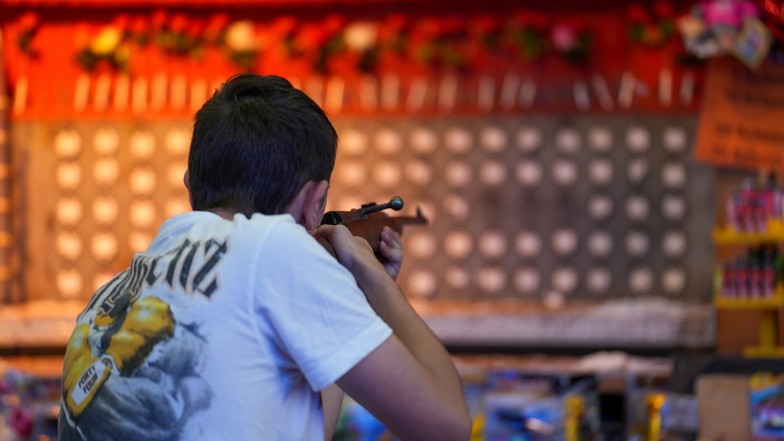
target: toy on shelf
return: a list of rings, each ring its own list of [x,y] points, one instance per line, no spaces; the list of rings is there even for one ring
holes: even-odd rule
[[[775,306],[781,305],[782,289],[781,283],[784,278],[784,257],[779,251],[775,244],[764,244],[749,248],[745,254],[737,256],[730,261],[724,263],[719,274],[719,282],[717,288],[717,295],[720,301],[736,302],[728,305],[741,305],[745,303],[752,305],[761,305],[765,302]]]
[[[631,387],[626,396],[627,406],[627,440],[656,441],[664,440],[671,441],[679,441],[694,440],[698,431],[698,409],[696,395],[668,391],[661,387],[650,385],[644,386],[639,385]]]
[[[755,70],[768,54],[774,37],[760,18],[760,11],[752,0],[702,0],[693,6],[691,12],[678,20],[678,28],[683,38],[686,50],[698,58],[707,58],[731,54],[751,68]]]
[[[782,216],[784,212],[782,205],[784,201],[784,196],[775,174],[770,174],[764,184],[759,184],[752,178],[747,178],[744,182],[741,190],[735,192],[727,201],[727,222],[735,231],[743,233],[765,233],[773,226],[781,227]],[[778,221],[779,225],[770,225],[774,221]]]
[[[779,440],[784,438],[784,376],[762,372],[754,375],[750,380],[750,389],[751,433],[754,440]]]
[[[726,310],[755,309],[761,311],[759,346],[744,349],[744,355],[752,357],[784,357],[784,348],[778,345],[778,310],[784,307],[784,256],[777,245],[784,240],[784,195],[775,174],[768,174],[762,185],[747,177],[740,190],[733,193],[727,200],[727,226],[714,231],[713,238],[716,245],[747,245],[746,252],[722,263],[716,272],[714,304],[717,308]]]

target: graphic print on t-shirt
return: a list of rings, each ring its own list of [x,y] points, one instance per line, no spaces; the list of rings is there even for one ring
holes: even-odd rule
[[[202,296],[210,300],[220,289],[217,267],[228,248],[228,240],[186,241],[162,256],[135,255],[130,267],[98,290],[87,307],[69,341],[65,355],[60,436],[62,440],[138,440],[142,441],[177,440],[183,427],[194,414],[209,407],[213,391],[200,375],[206,352],[206,341],[200,333],[198,324],[178,322],[172,303],[176,296]],[[147,290],[154,288],[157,295],[149,294]]]

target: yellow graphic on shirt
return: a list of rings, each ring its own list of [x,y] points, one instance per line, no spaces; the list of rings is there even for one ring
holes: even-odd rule
[[[63,394],[66,406],[72,420],[77,420],[114,367],[122,375],[128,375],[145,361],[156,344],[171,337],[174,332],[174,319],[168,304],[155,297],[147,297],[131,302],[126,315],[114,319],[102,314],[96,316],[93,327],[85,323],[76,328],[68,344],[64,362]],[[99,338],[114,327],[116,320],[124,320],[110,338],[108,346],[103,353],[95,354],[89,338]]]
[[[60,441],[114,440],[161,441],[184,439],[182,433],[189,424],[200,424],[193,416],[209,408],[213,397],[213,390],[201,374],[209,357],[207,339],[200,332],[201,323],[195,321],[179,322],[174,315],[176,308],[172,302],[181,302],[186,311],[194,302],[211,301],[220,291],[220,264],[229,247],[229,238],[194,241],[184,238],[181,243],[162,255],[136,254],[129,267],[97,290],[86,307],[68,344],[64,364],[62,404],[58,428]]]
[[[109,373],[108,369],[100,369],[96,362],[100,363],[97,356],[92,356],[87,337],[90,329],[90,324],[82,324],[76,328],[69,341],[64,361],[64,376],[62,385],[66,399],[66,405],[69,411],[74,418],[78,417],[90,401],[100,385],[105,380]]]
[[[174,332],[174,320],[168,304],[155,297],[146,297],[132,303],[129,311],[121,328],[111,339],[106,354],[112,357],[121,375],[127,375],[143,362],[157,343],[171,337]]]

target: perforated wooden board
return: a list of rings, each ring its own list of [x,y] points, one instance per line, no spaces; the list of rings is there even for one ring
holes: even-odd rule
[[[412,214],[418,206],[430,221],[427,227],[411,226],[404,230],[406,257],[400,282],[408,296],[426,299],[608,299],[649,296],[689,300],[709,300],[714,255],[710,235],[714,220],[714,171],[692,160],[696,116],[516,116],[401,118],[337,118],[334,122],[342,138],[328,208],[345,210],[370,201],[383,202],[398,194],[407,201],[402,214]],[[16,206],[14,226],[20,240],[16,244],[24,284],[16,287],[28,299],[61,298],[87,298],[106,277],[126,267],[133,253],[143,249],[165,217],[188,209],[182,178],[186,163],[190,123],[184,120],[144,122],[19,122],[12,128]]]
[[[367,201],[381,202],[396,194],[405,198],[407,215],[418,205],[432,222],[426,227],[413,226],[403,231],[406,257],[400,282],[410,296],[439,299],[560,298],[607,299],[644,296],[706,300],[710,298],[713,249],[710,236],[714,215],[714,170],[692,160],[692,141],[696,122],[694,117],[639,117],[617,116],[577,117],[489,117],[368,120],[339,120],[337,124],[342,138],[332,192],[331,207],[344,209]]]

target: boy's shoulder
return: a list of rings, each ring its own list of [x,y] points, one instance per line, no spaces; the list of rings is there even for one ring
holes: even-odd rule
[[[208,211],[193,211],[176,215],[164,221],[159,231],[159,235],[166,236],[189,235],[206,235],[224,232],[244,231],[249,229],[257,231],[261,230],[272,229],[283,231],[301,229],[290,214],[268,215],[257,213],[250,217],[240,213],[235,214],[232,218],[226,218]]]

